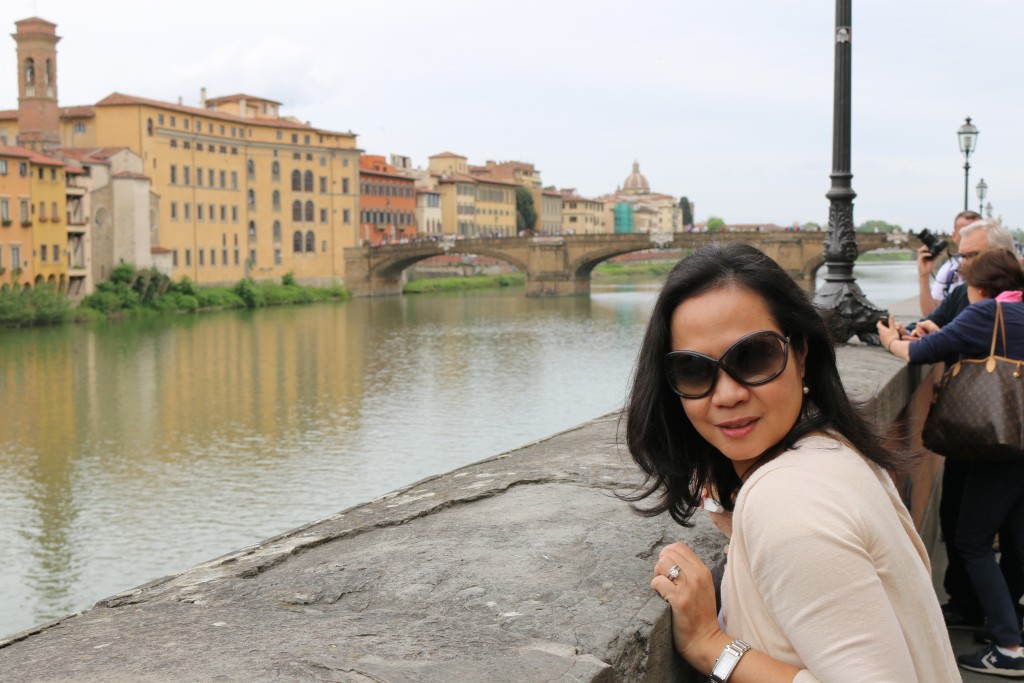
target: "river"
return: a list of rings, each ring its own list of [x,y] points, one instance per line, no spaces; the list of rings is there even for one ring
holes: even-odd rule
[[[346,303],[145,319],[90,326],[0,331],[0,546],[5,551],[0,571],[0,636],[91,606],[97,600],[355,505],[407,484],[528,443],[621,407],[634,357],[658,283],[650,281],[606,284],[596,280],[589,298],[527,299],[521,289],[354,300]],[[916,294],[913,262],[858,265],[859,282],[873,302],[883,307]]]

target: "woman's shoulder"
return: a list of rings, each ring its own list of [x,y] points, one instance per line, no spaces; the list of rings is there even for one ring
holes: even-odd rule
[[[798,496],[803,499],[819,497],[826,498],[843,497],[843,491],[854,491],[867,486],[874,486],[877,481],[876,467],[841,438],[830,434],[813,434],[805,437],[754,472],[741,488],[739,497],[755,500],[764,498],[777,500],[781,496]]]

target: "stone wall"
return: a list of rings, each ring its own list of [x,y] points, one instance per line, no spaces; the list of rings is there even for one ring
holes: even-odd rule
[[[612,494],[636,483],[638,474],[622,444],[620,417],[614,413],[520,449],[409,486],[373,501],[185,571],[103,600],[91,609],[0,641],[0,679],[23,681],[252,681],[429,682],[478,681],[517,683],[535,681],[653,682],[703,680],[673,653],[667,605],[648,588],[654,560],[662,545],[684,539],[708,563],[719,560],[724,539],[702,514],[691,529],[680,528],[666,516],[644,520]],[[876,398],[880,419],[895,420],[923,377],[879,349],[848,347],[840,351],[841,368],[853,395]],[[921,520],[927,520],[935,468],[926,460],[921,475],[903,483]]]

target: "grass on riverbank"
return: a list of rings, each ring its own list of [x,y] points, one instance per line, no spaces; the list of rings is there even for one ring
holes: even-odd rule
[[[858,257],[857,262],[890,262],[895,261],[899,262],[906,261],[912,261],[916,259],[915,253],[907,251],[874,251],[862,254]]]
[[[480,275],[464,277],[450,277],[419,279],[408,282],[403,288],[403,293],[411,294],[493,288],[514,287],[525,285],[525,275],[521,273],[512,273],[500,275]]]
[[[654,261],[642,263],[633,263],[629,264],[610,262],[605,262],[598,265],[592,272],[592,277],[603,278],[630,277],[663,277],[667,275],[678,261],[676,260],[668,260],[664,261]]]
[[[248,279],[242,280],[233,287],[201,287],[187,278],[176,283],[154,269],[138,270],[127,263],[114,269],[109,280],[98,285],[96,291],[84,299],[75,309],[63,295],[44,285],[31,289],[15,289],[0,290],[0,327],[16,327],[89,321],[140,315],[167,313],[192,313],[197,311],[245,308],[344,300],[351,295],[342,285],[320,288],[298,285],[289,273],[284,276],[281,283],[257,282]]]

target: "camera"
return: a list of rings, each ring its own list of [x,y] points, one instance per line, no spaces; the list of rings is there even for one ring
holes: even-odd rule
[[[934,258],[944,251],[947,247],[947,242],[930,233],[928,229],[925,228],[915,235],[929,250],[931,255],[930,258]]]

